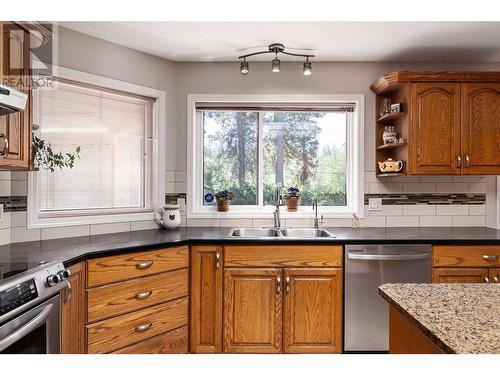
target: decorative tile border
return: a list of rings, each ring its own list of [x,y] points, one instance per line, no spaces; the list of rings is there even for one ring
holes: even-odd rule
[[[177,198],[184,198],[186,201],[186,193],[166,193],[165,196],[165,204],[177,204]]]
[[[486,201],[486,194],[482,193],[478,194],[470,194],[466,193],[462,194],[456,193],[433,193],[405,194],[365,194],[364,201],[367,206],[369,198],[382,198],[382,205],[484,205]]]
[[[4,212],[13,212],[26,211],[27,209],[27,196],[3,196],[1,197],[0,198],[0,204],[4,204]]]

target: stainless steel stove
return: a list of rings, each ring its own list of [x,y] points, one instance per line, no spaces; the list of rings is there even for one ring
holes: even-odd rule
[[[0,353],[15,354],[20,353],[35,354],[60,353],[60,291],[69,286],[69,271],[59,262],[44,264],[34,262],[12,261],[0,261]]]

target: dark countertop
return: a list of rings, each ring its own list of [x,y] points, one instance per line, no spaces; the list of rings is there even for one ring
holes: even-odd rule
[[[380,243],[418,243],[441,244],[500,244],[500,230],[482,227],[465,227],[455,228],[445,227],[423,228],[362,228],[358,229],[344,228],[324,228],[336,236],[335,238],[309,239],[241,239],[227,238],[231,228],[188,227],[170,231],[164,229],[128,232],[50,240],[16,243],[0,246],[0,261],[26,261],[41,262],[62,261],[67,265],[73,264],[83,259],[145,249],[173,246],[194,243],[258,243],[287,244],[291,243],[318,244],[357,244]]]
[[[461,354],[470,353],[500,353],[500,284],[385,284],[379,287],[379,293],[383,297],[417,326],[421,332],[446,353],[457,353]]]

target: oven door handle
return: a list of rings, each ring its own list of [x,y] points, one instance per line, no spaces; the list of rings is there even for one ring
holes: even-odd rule
[[[7,348],[15,342],[36,328],[47,319],[52,310],[53,306],[51,303],[50,305],[46,306],[43,310],[27,323],[15,331],[4,338],[0,340],[0,352]]]
[[[352,252],[348,252],[347,257],[349,259],[359,260],[378,261],[385,261],[383,260],[389,261],[394,260],[398,261],[407,260],[416,260],[427,259],[430,255],[426,253],[406,254],[368,254]]]

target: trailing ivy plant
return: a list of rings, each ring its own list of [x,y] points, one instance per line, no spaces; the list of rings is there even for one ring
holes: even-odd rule
[[[34,135],[33,136],[32,143],[35,163],[37,167],[54,172],[55,172],[56,168],[62,169],[65,167],[72,169],[77,158],[80,159],[80,154],[81,146],[76,147],[74,153],[64,153],[60,152],[58,153],[54,152],[50,143]]]

